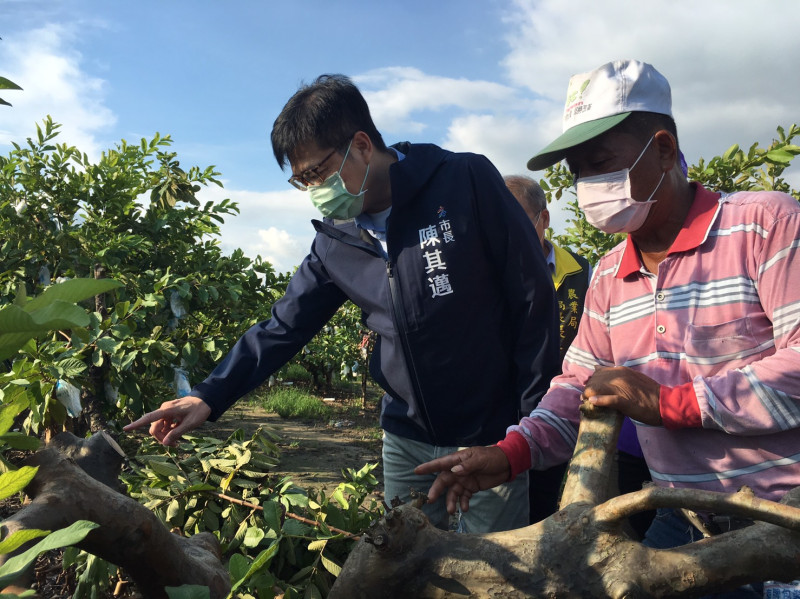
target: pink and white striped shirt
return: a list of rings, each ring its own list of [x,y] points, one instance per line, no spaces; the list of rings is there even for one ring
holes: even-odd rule
[[[664,426],[637,425],[638,436],[654,482],[659,485],[732,492],[747,484],[758,496],[775,500],[800,483],[800,212],[800,204],[789,195],[776,192],[741,192],[720,196],[696,184],[695,199],[683,227],[656,273],[646,271],[630,237],[603,257],[596,267],[577,336],[566,355],[563,375],[555,378],[538,408],[509,430],[501,446],[509,457],[514,474],[531,467],[542,469],[570,458],[577,435],[579,397],[595,366],[626,366],[643,373],[662,385],[660,405]]]

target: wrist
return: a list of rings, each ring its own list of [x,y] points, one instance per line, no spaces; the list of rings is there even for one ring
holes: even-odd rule
[[[507,434],[506,438],[498,442],[496,445],[504,454],[509,464],[509,472],[508,481],[514,480],[519,473],[529,470],[531,466],[530,448],[524,437],[519,433],[512,431]]]
[[[691,428],[702,428],[702,417],[694,388],[693,381],[674,387],[669,387],[662,385],[659,392],[659,409],[664,427],[668,429]]]

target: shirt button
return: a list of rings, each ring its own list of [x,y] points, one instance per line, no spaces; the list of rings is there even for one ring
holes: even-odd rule
[[[663,292],[659,292],[658,294],[657,292],[656,298],[658,301],[662,301],[665,299],[665,295]]]
[[[657,332],[661,334],[662,334],[666,331],[666,327],[663,325],[658,325],[656,328]]]

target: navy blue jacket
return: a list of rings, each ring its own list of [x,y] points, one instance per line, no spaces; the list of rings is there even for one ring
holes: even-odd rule
[[[369,371],[385,391],[380,425],[390,433],[440,446],[487,445],[505,437],[505,427],[518,422],[521,408],[528,412],[544,393],[559,367],[557,310],[551,278],[533,227],[492,164],[482,155],[448,152],[434,145],[402,143],[396,146],[406,157],[390,166],[392,209],[387,225],[388,258],[373,238],[350,221],[312,221],[318,232],[309,253],[288,285],[285,296],[274,304],[271,318],[250,328],[210,376],[191,391],[211,406],[213,419],[293,357],[324,325],[348,298],[362,309],[364,324],[378,335]]]

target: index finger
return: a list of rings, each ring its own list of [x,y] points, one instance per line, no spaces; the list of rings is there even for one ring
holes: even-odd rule
[[[429,474],[447,471],[451,471],[452,467],[462,464],[462,457],[459,451],[424,463],[416,466],[415,471],[416,474]]]
[[[159,409],[146,414],[134,421],[122,427],[124,431],[129,431],[137,429],[150,424],[167,416],[166,410]]]

